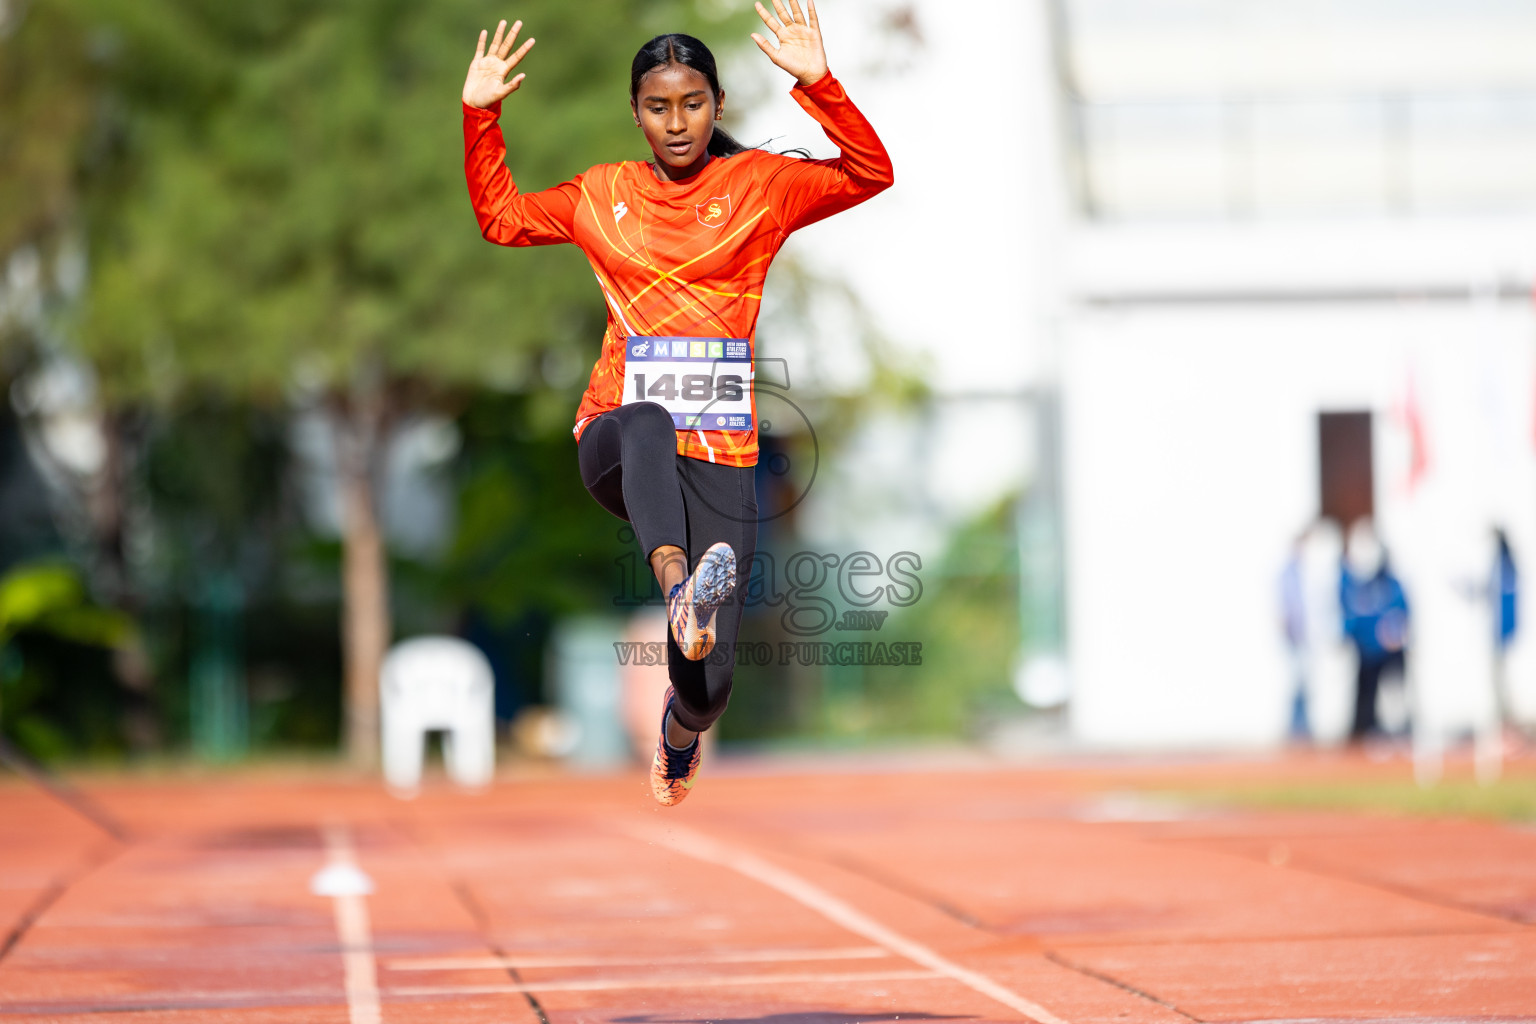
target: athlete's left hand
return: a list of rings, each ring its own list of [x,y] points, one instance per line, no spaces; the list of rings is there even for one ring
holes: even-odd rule
[[[802,87],[811,85],[829,72],[815,7],[814,0],[806,0],[807,12],[802,12],[798,0],[771,0],[777,17],[768,12],[761,2],[754,3],[757,13],[776,38],[777,46],[771,46],[764,37],[754,32],[751,37],[773,63],[793,75]]]

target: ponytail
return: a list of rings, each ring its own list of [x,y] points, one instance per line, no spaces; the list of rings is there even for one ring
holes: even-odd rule
[[[747,149],[722,127],[715,125],[707,149],[708,153],[712,156],[720,158],[730,157]]]

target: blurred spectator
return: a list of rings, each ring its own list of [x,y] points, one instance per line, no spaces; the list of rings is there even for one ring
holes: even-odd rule
[[[1382,676],[1388,672],[1402,680],[1405,672],[1405,653],[1409,610],[1402,584],[1391,572],[1387,555],[1369,518],[1361,518],[1350,527],[1340,579],[1340,598],[1345,633],[1357,651],[1358,661],[1356,697],[1350,740],[1357,742],[1381,731],[1377,720],[1376,705]]]
[[[1340,717],[1329,712],[1347,698],[1353,664],[1345,640],[1339,598],[1339,568],[1345,545],[1336,521],[1319,517],[1297,534],[1279,580],[1281,622],[1290,659],[1293,687],[1289,709],[1288,738],[1297,743],[1325,737],[1334,730],[1329,724]],[[1343,723],[1338,723],[1338,735],[1342,735]]]
[[[1307,618],[1304,573],[1305,548],[1308,531],[1303,531],[1295,540],[1280,577],[1280,591],[1282,622],[1292,673],[1293,690],[1287,736],[1294,742],[1307,742],[1310,738],[1307,710],[1307,681],[1308,677]]]
[[[1517,610],[1519,575],[1507,534],[1502,528],[1495,528],[1494,532],[1497,548],[1495,565],[1491,582],[1496,618],[1495,692],[1500,723],[1506,729],[1516,728],[1508,689],[1507,654],[1518,627]]]

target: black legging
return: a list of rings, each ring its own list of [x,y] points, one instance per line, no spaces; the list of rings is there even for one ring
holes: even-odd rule
[[[730,542],[736,557],[738,585],[734,597],[716,611],[716,646],[709,656],[696,662],[685,658],[667,629],[669,675],[678,695],[673,717],[687,730],[706,731],[724,710],[730,694],[736,640],[746,591],[745,580],[755,551],[757,518],[754,469],[716,464],[676,454],[676,432],[671,414],[656,403],[634,403],[603,413],[587,424],[579,441],[578,460],[582,481],[589,492],[606,510],[631,523],[646,560],[659,547],[671,545],[685,550],[690,572],[709,545],[722,541]]]
[[[1376,708],[1381,679],[1385,671],[1394,670],[1400,676],[1405,674],[1405,656],[1403,651],[1369,655],[1360,652],[1357,676],[1357,687],[1354,714],[1349,737],[1354,740],[1364,739],[1380,731]]]

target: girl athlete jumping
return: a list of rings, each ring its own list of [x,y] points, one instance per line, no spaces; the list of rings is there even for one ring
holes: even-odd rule
[[[743,601],[736,588],[737,566],[751,567],[758,519],[753,469],[758,457],[752,362],[762,286],[770,263],[790,232],[866,200],[893,184],[890,160],[874,131],[829,72],[813,1],[773,0],[774,13],[754,4],[776,45],[754,32],[751,36],[771,61],[797,79],[791,95],[819,122],[842,154],[835,160],[804,160],[743,147],[718,125],[725,103],[713,56],[700,40],[681,34],[658,35],[639,50],[631,67],[631,110],[655,158],[595,166],[565,183],[536,193],[520,193],[505,165],[506,147],[498,122],[502,100],[517,90],[525,74],[506,80],[535,43],[531,37],[513,51],[522,23],[501,21],[489,43],[483,30],[463,90],[465,171],[482,236],[504,246],[576,243],[591,263],[608,305],[607,329],[574,425],[582,481],[599,505],[630,522],[667,599],[669,686],[651,776],[653,794],[663,806],[679,803],[692,787],[699,762],[698,736],[725,710]]]

